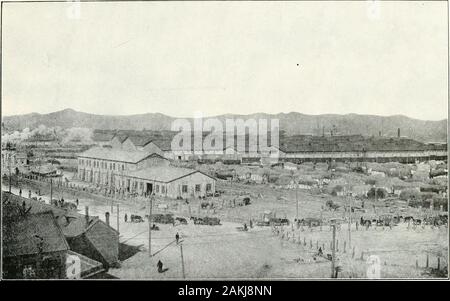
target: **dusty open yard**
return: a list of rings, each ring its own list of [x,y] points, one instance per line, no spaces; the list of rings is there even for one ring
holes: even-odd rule
[[[278,217],[286,217],[293,221],[296,215],[295,190],[276,190],[264,185],[250,185],[222,182],[217,186],[226,192],[219,198],[213,198],[206,201],[212,201],[218,206],[213,210],[199,209],[201,200],[191,200],[188,204],[183,201],[165,200],[155,200],[154,213],[172,212],[176,216],[189,217],[189,212],[195,216],[216,216],[220,218],[222,225],[216,226],[194,225],[192,221],[185,225],[174,226],[158,224],[160,231],[152,231],[152,258],[148,252],[148,222],[136,223],[124,222],[124,215],[138,214],[144,217],[148,212],[148,201],[119,201],[120,206],[119,227],[121,244],[129,251],[124,251],[120,268],[109,270],[110,275],[123,279],[178,279],[183,278],[181,247],[174,242],[176,232],[181,235],[184,265],[184,277],[192,279],[221,278],[328,278],[331,274],[331,262],[323,257],[317,256],[318,247],[322,248],[325,256],[329,253],[332,234],[329,226],[311,228],[294,228],[286,225],[278,235],[271,227],[255,227],[246,232],[237,230],[251,218],[258,219],[265,210],[275,211]],[[380,261],[380,277],[385,278],[419,278],[437,276],[430,274],[431,268],[437,268],[439,258],[441,271],[448,265],[448,231],[444,225],[439,228],[430,226],[409,228],[405,222],[392,228],[374,227],[366,230],[352,223],[351,244],[349,248],[347,224],[343,224],[336,236],[338,242],[337,265],[343,267],[339,277],[352,278],[367,278],[368,256],[377,255]],[[344,210],[332,211],[324,209],[325,202],[330,199],[339,204],[350,202],[346,198],[327,195],[316,195],[309,192],[298,190],[297,195],[299,202],[299,218],[307,217],[342,218],[346,216]],[[111,202],[106,198],[77,191],[61,191],[55,188],[54,198],[61,195],[68,201],[80,200],[79,212],[83,213],[85,204],[89,206],[90,213],[104,219],[106,211],[111,211]],[[252,195],[252,205],[230,208],[231,201],[239,193]],[[116,229],[117,211],[115,205],[110,219],[112,226]],[[156,267],[158,259],[162,261],[167,271],[159,274]],[[48,198],[48,187],[41,187],[42,198]],[[169,209],[165,210],[159,209],[158,204],[169,203]],[[28,195],[28,187],[22,184],[23,197]],[[13,193],[18,193],[18,189],[13,187]],[[429,268],[426,270],[427,253]]]

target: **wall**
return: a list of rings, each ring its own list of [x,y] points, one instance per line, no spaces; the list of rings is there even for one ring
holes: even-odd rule
[[[147,183],[151,183],[153,186],[153,191],[155,195],[167,197],[176,199],[175,198],[179,197],[186,198],[197,197],[206,195],[206,184],[211,184],[211,189],[210,193],[215,193],[215,180],[199,172],[193,174],[168,183],[165,183],[157,181],[151,181],[142,179],[138,179],[124,176],[125,188],[127,187],[127,180],[130,180],[130,192],[136,192],[140,195],[145,195],[146,185]],[[182,193],[182,185],[188,185],[188,193]],[[200,192],[195,192],[195,185],[200,183]],[[159,187],[159,192],[156,191],[157,184]],[[162,188],[162,187],[164,187],[164,193]]]

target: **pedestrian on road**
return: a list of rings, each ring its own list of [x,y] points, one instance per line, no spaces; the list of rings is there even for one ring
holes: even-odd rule
[[[158,272],[161,273],[163,272],[163,263],[159,260],[157,264]]]
[[[175,236],[176,241],[177,245],[179,242],[179,237],[180,239],[178,231]]]
[[[78,207],[79,204],[79,200],[77,198],[76,200],[76,204]]]
[[[126,213],[125,212],[124,219],[125,223],[127,223],[127,221],[128,217]]]
[[[251,218],[249,222],[250,228],[253,228],[253,222]]]
[[[31,190],[29,190],[29,197],[31,200],[31,194],[32,196]]]
[[[20,188],[19,192],[19,196],[22,196],[22,190]]]

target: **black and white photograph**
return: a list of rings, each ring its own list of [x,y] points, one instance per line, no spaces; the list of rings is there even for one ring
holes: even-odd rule
[[[449,237],[448,218],[448,131],[449,9],[447,1],[366,1],[1,1],[1,280],[179,280],[183,281],[282,280],[448,280]],[[255,285],[242,288],[227,288],[230,295],[272,295],[271,286]],[[215,292],[182,286],[176,294],[212,296]]]

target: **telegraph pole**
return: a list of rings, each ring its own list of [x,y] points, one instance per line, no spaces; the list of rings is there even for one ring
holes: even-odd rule
[[[333,231],[332,234],[332,255],[331,272],[331,278],[335,278],[335,256],[336,254],[335,249],[336,243],[335,245],[336,230],[336,226],[334,223],[332,226]]]
[[[299,211],[298,196],[298,190],[297,185],[295,190],[296,196],[296,218],[298,222],[299,216]]]
[[[50,205],[54,204],[52,202],[53,191],[52,182],[52,177],[50,177]]]
[[[180,253],[181,257],[182,269],[182,274],[184,280],[185,278],[185,270],[184,261],[183,252],[182,243],[180,243]]]
[[[9,193],[11,193],[11,158],[9,153],[8,159],[9,175]]]
[[[149,216],[148,220],[149,232],[149,257],[152,257],[151,248],[151,230],[152,224],[151,226],[152,216],[152,200],[153,196],[151,195],[150,194],[149,203]]]
[[[350,212],[349,210],[348,225],[348,234],[349,244],[349,248],[351,248],[351,228],[352,216],[352,212],[351,199],[349,199],[349,202],[350,204],[349,208]]]
[[[119,232],[119,204],[117,204],[117,232]]]

